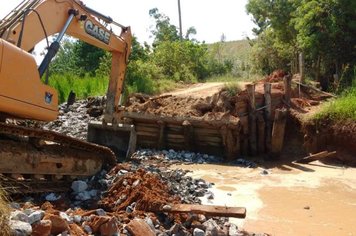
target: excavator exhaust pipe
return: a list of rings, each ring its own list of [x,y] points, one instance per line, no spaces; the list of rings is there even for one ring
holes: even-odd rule
[[[88,128],[87,141],[90,142],[109,147],[116,155],[118,159],[126,158],[130,158],[133,153],[135,152],[136,148],[136,143],[137,137],[134,125],[122,124],[113,125],[109,124],[104,124],[100,122],[93,122],[88,124]]]

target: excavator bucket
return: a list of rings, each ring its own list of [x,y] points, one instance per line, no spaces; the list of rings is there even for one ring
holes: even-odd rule
[[[135,129],[133,125],[121,124],[114,125],[104,124],[100,122],[93,122],[88,124],[88,128],[87,141],[93,143],[99,144],[100,145],[109,147],[116,155],[119,159],[124,157],[125,158],[129,158],[135,152],[136,146],[136,133]]]

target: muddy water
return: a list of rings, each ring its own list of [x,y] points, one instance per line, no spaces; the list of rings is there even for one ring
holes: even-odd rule
[[[251,232],[263,232],[275,235],[356,235],[356,169],[324,165],[316,161],[310,165],[291,164],[287,166],[269,169],[269,175],[261,175],[261,169],[251,169],[218,165],[189,165],[177,166],[173,167],[192,170],[191,176],[204,179],[215,184],[213,190],[215,196],[214,200],[202,199],[204,204],[211,204],[247,207],[247,219],[229,219],[240,227]]]

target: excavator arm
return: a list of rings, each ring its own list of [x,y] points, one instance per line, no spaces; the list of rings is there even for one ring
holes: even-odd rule
[[[112,60],[109,84],[107,94],[107,103],[105,111],[105,121],[109,123],[115,122],[118,107],[122,91],[126,68],[131,46],[131,31],[129,27],[125,27],[115,22],[110,18],[84,5],[81,1],[73,0],[30,0],[24,1],[0,22],[0,37],[10,43],[27,52],[31,51],[38,43],[48,36],[58,34],[56,41],[50,46],[48,52],[39,68],[39,77],[41,77],[59,48],[59,43],[64,34],[67,34],[112,53]],[[38,116],[33,114],[26,116],[26,114],[16,112],[15,116],[22,118],[31,118],[41,120],[49,120],[49,117],[41,118],[42,111]],[[117,35],[107,27],[115,25],[121,27],[121,33]],[[45,107],[37,101],[29,101],[27,99],[26,103],[32,103],[38,107]],[[4,110],[0,104],[0,112],[6,113],[11,115],[13,112]],[[7,43],[3,43],[7,47],[11,46]],[[53,103],[52,108],[58,105]],[[7,59],[3,57],[2,60]]]
[[[131,46],[131,33],[129,27],[125,27],[115,22],[109,17],[103,15],[85,6],[81,1],[73,0],[27,0],[22,3],[0,22],[0,122],[0,165],[0,174],[10,175],[11,179],[15,181],[25,179],[37,186],[41,186],[45,183],[63,186],[67,179],[87,177],[95,174],[103,168],[115,165],[116,158],[112,150],[106,147],[90,143],[53,132],[7,124],[2,121],[9,117],[49,121],[56,119],[58,115],[58,104],[57,91],[41,81],[41,77],[48,67],[60,46],[60,41],[65,33],[112,53],[111,69],[104,123],[115,124],[119,117],[119,102],[123,85],[126,67]],[[48,51],[39,68],[31,52],[37,43],[51,35],[56,35],[56,40],[49,46]],[[116,35],[109,27],[115,25],[121,28],[120,34]],[[31,192],[40,190],[30,188]],[[100,128],[109,126],[101,124]]]

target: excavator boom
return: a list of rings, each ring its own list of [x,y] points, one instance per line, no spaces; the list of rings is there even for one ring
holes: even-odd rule
[[[131,29],[115,22],[111,18],[88,7],[82,1],[74,0],[26,0],[21,3],[0,22],[0,121],[4,121],[8,118],[30,119],[44,121],[51,121],[56,119],[58,114],[58,97],[55,89],[42,82],[41,78],[60,47],[60,42],[65,34],[72,36],[111,53],[112,59],[105,113],[105,123],[115,123],[119,109],[119,103],[131,46]],[[41,179],[45,176],[89,176],[94,174],[104,166],[113,165],[116,159],[114,154],[109,148],[81,141],[52,132],[12,126],[4,123],[0,123],[0,173],[17,176],[37,176]],[[36,44],[54,34],[56,40],[48,47],[48,51],[38,68],[32,53]],[[116,33],[111,29],[120,27],[120,33]]]

